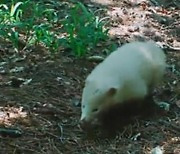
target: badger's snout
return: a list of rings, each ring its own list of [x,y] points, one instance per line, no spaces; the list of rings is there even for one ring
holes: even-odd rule
[[[80,126],[83,130],[87,130],[90,124],[89,122],[85,120],[85,117],[84,119],[80,119],[80,123],[79,121],[80,125]]]
[[[98,119],[88,120],[86,118],[82,118],[84,119],[81,119],[79,123],[80,123],[80,126],[83,130],[88,131],[89,131],[97,127],[98,127]]]

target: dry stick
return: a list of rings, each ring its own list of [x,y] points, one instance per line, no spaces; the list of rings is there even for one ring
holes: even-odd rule
[[[49,132],[46,132],[46,134],[51,136],[57,139],[60,137]]]
[[[63,133],[63,129],[62,125],[58,123],[58,127],[60,128],[60,140],[63,144],[63,138],[64,140],[63,136],[64,134]]]
[[[59,154],[63,152],[60,152],[56,145],[55,146],[54,141],[50,141],[53,142],[51,144],[57,152]]]
[[[175,130],[179,133],[180,133],[180,127],[176,126],[176,125],[166,121],[162,120],[160,120],[160,123],[164,124],[169,127],[169,126]]]
[[[29,149],[23,148],[21,145],[21,147],[17,145],[11,144],[8,142],[5,143],[8,144],[10,146],[15,148],[19,150],[29,151],[30,152],[36,153],[39,154],[37,153],[42,154],[38,152],[33,150],[34,149],[31,149],[27,148]]]

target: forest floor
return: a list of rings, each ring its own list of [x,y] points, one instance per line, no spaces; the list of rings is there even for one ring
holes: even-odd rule
[[[159,1],[131,0],[133,1],[119,0],[84,0],[83,3],[88,7],[95,10],[100,8],[104,9],[106,14],[101,16],[109,16],[110,21],[108,26],[111,39],[119,45],[136,40],[147,40],[151,39],[157,42],[164,48],[169,66],[163,84],[156,89],[155,99],[170,104],[170,110],[162,114],[141,119],[137,118],[134,122],[127,125],[112,138],[104,138],[98,137],[88,138],[85,132],[79,127],[79,121],[81,112],[80,105],[81,95],[84,82],[86,77],[97,64],[97,62],[88,61],[87,59],[78,59],[71,56],[64,52],[59,53],[53,57],[39,47],[30,51],[23,51],[14,54],[13,47],[9,44],[1,40],[0,47],[0,126],[0,153],[5,154],[26,154],[31,153],[38,154],[51,154],[55,153],[70,154],[111,154],[115,153],[120,154],[147,154],[154,148],[159,146],[163,150],[165,154],[180,154],[180,10],[178,1],[160,1],[156,4],[154,3]],[[103,50],[97,47],[96,51]],[[154,7],[158,4],[163,6]]]

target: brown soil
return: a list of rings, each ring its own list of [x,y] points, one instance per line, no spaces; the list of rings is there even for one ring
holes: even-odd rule
[[[158,113],[147,118],[135,118],[118,131],[116,135],[110,138],[106,138],[96,135],[90,137],[79,127],[80,109],[80,100],[85,78],[91,71],[97,63],[83,59],[77,59],[72,56],[68,56],[66,52],[62,52],[52,57],[40,48],[33,50],[29,49],[15,54],[11,45],[1,40],[0,47],[0,57],[1,61],[6,63],[0,63],[0,121],[0,153],[5,154],[33,153],[49,154],[53,153],[74,154],[103,154],[105,153],[110,154],[114,153],[121,154],[144,154],[149,153],[154,147],[159,146],[162,148],[165,154],[180,154],[180,49],[180,34],[179,36],[180,13],[179,2],[174,0],[170,6],[161,5],[164,7],[156,7],[149,1],[141,1],[138,4],[135,0],[129,1],[108,0],[102,1],[92,1],[86,0],[81,2],[94,9],[104,8],[110,18],[109,28],[112,39],[119,45],[135,40],[147,40],[152,39],[164,46],[167,55],[169,67],[167,71],[163,85],[157,88],[154,96],[156,100],[163,101],[170,104],[170,110],[167,112]],[[18,78],[28,79],[32,79],[31,83],[26,84]],[[18,71],[11,71],[17,67]],[[172,47],[168,49],[167,45]],[[22,70],[18,69],[22,66]]]

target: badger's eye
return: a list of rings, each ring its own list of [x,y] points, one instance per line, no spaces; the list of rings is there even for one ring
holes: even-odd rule
[[[97,112],[98,110],[98,108],[96,108],[91,111],[93,112]]]

